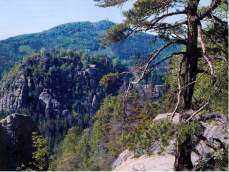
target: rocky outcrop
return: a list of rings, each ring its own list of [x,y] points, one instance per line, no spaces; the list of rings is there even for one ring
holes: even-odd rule
[[[38,126],[41,132],[48,140],[49,144],[52,148],[55,147],[56,143],[60,142],[68,129],[74,125],[78,125],[82,129],[90,126],[92,117],[99,107],[103,99],[106,95],[106,89],[99,85],[99,80],[106,74],[115,70],[109,60],[101,60],[91,65],[83,65],[79,56],[74,56],[56,57],[55,55],[47,53],[44,57],[39,55],[26,59],[19,65],[13,68],[11,72],[2,81],[0,88],[0,111],[12,113],[25,113],[31,116]]]
[[[204,129],[202,134],[197,138],[193,144],[195,144],[193,150],[191,154],[191,158],[193,166],[193,170],[211,170],[215,169],[214,162],[210,161],[209,156],[217,152],[221,152],[227,156],[227,153],[224,152],[227,151],[229,142],[227,125],[228,127],[228,121],[224,115],[216,114],[206,114],[208,115],[197,116],[195,120],[200,120],[202,125]],[[173,171],[174,167],[176,148],[176,142],[174,138],[170,142],[167,147],[163,148],[163,151],[157,142],[153,143],[150,150],[150,155],[143,155],[140,157],[135,157],[133,152],[126,150],[119,155],[112,165],[112,169],[115,171]],[[159,114],[154,120],[155,122],[160,120],[164,120],[170,118],[171,113],[167,113],[163,114]],[[175,112],[174,119],[171,121],[175,124],[179,123],[179,118],[180,114],[176,113]],[[219,168],[215,170],[220,170]]]
[[[36,126],[32,120],[29,116],[17,114],[16,113],[6,117],[6,118],[0,121],[1,142],[0,145],[2,149],[0,149],[0,170],[16,170],[16,167],[20,167],[22,164],[27,165],[31,162],[32,162],[32,153],[34,150],[32,143],[32,133],[34,132],[38,132],[38,130]]]
[[[173,171],[173,166],[175,158],[174,156],[167,154],[163,155],[157,155],[147,156],[145,155],[138,158],[129,158],[123,163],[115,168],[114,167],[114,171]]]
[[[225,151],[228,151],[229,142],[228,133],[228,124],[226,119],[223,115],[220,119],[211,121],[208,123],[202,123],[205,128],[203,135],[201,136],[202,138],[196,146],[194,150],[192,151],[191,155],[191,159],[194,167],[198,170],[202,168],[210,168],[208,169],[214,168],[210,163],[211,161],[211,156],[215,154],[216,156],[217,154],[222,157],[223,156],[218,154],[219,153],[225,153]],[[213,166],[214,166],[215,161],[214,163],[213,161]],[[227,152],[225,155],[227,156]],[[218,169],[216,170],[220,170],[222,169]],[[208,164],[203,164],[206,163]]]

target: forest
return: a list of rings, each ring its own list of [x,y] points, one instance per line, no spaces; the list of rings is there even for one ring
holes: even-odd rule
[[[123,11],[124,21],[116,24],[108,21],[67,23],[39,33],[19,36],[0,41],[0,71],[2,75],[0,87],[0,170],[70,171],[228,171],[228,45],[227,0],[209,0],[204,7],[199,0],[94,0],[90,2],[101,8],[110,9],[114,7],[122,8],[128,2],[132,2],[131,8]]]

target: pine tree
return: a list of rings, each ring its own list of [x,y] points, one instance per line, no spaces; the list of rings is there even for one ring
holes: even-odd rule
[[[180,71],[177,78],[178,88],[177,104],[173,114],[176,112],[179,106],[181,111],[184,113],[193,108],[192,103],[194,88],[197,81],[197,75],[200,73],[208,73],[214,85],[217,78],[214,66],[214,62],[220,59],[220,56],[215,53],[211,53],[214,47],[210,47],[207,41],[211,40],[215,44],[227,45],[227,23],[224,18],[217,15],[217,9],[223,5],[227,6],[227,0],[211,0],[206,7],[201,5],[199,0],[134,0],[132,8],[124,12],[125,19],[123,23],[117,25],[107,32],[105,42],[108,43],[119,41],[126,38],[131,35],[138,32],[147,32],[156,33],[161,38],[165,40],[165,44],[150,55],[147,62],[142,68],[140,77],[135,79],[131,84],[139,83],[151,70],[150,68],[160,63],[154,63],[154,61],[160,53],[170,46],[179,44],[184,47],[181,52],[177,52],[168,57],[165,57],[161,62],[177,55],[181,56]],[[184,144],[178,144],[175,166],[175,170],[181,170],[185,168],[192,168],[191,157],[190,159],[191,149],[190,151],[191,144],[189,139],[187,139]],[[93,0],[96,1],[98,6],[103,7],[121,6],[131,0]],[[208,70],[200,70],[204,67],[200,65],[208,66]],[[199,59],[203,59],[205,63],[198,64]],[[212,26],[210,31],[207,26]],[[225,56],[227,62],[227,52]],[[222,49],[218,51],[226,51]],[[188,119],[182,119],[183,121]]]
[[[156,33],[162,38],[166,40],[166,44],[161,47],[156,53],[152,53],[149,58],[148,63],[146,64],[143,72],[145,76],[154,59],[165,49],[175,44],[180,44],[185,47],[182,52],[172,54],[175,55],[181,54],[182,56],[185,68],[185,71],[182,78],[184,90],[182,91],[183,95],[183,108],[187,110],[192,108],[192,97],[196,80],[196,77],[199,71],[198,68],[198,58],[204,58],[209,68],[210,74],[214,83],[215,77],[215,72],[213,64],[214,59],[208,55],[205,40],[206,37],[210,37],[206,33],[203,27],[203,22],[207,22],[213,24],[219,24],[224,22],[214,14],[215,9],[222,4],[227,4],[227,1],[219,0],[212,0],[208,7],[200,7],[200,0],[135,0],[131,9],[124,12],[125,21],[108,31],[106,38],[107,43],[121,40],[136,32],[144,31]],[[116,6],[120,6],[129,0],[95,0],[98,6],[105,7]],[[225,33],[218,33],[218,37],[226,37]]]

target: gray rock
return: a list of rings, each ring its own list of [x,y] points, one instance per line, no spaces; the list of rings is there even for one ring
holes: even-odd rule
[[[194,149],[196,150],[191,153],[191,159],[194,166],[197,166],[200,160],[202,159],[206,159],[209,154],[209,153],[213,153],[215,150],[213,149],[220,150],[221,148],[221,142],[225,146],[227,147],[229,142],[228,135],[227,123],[226,119],[223,123],[218,121],[214,121],[214,122],[209,124],[204,122],[201,124],[205,127],[204,131],[203,136],[206,140],[205,141],[201,140]]]
[[[172,171],[174,170],[173,166],[175,158],[175,157],[169,154],[157,155],[152,155],[150,156],[144,155],[138,158],[135,158],[131,156],[130,155],[129,157],[130,153],[128,153],[128,158],[122,159],[125,161],[119,161],[121,162],[119,165],[115,166],[113,166],[112,170],[115,171]],[[126,153],[126,151],[119,155],[125,155]]]
[[[129,159],[135,158],[134,157],[134,153],[128,150],[124,150],[126,151],[123,151],[113,163],[112,165],[112,169],[115,169],[116,168]]]
[[[169,119],[170,121],[172,113],[164,113],[162,114],[158,114],[154,119],[154,121],[166,120]],[[172,123],[174,124],[178,124],[180,120],[180,114],[179,113],[175,113],[174,118],[173,116]]]
[[[132,152],[126,150],[120,154],[118,158],[113,162],[112,169],[115,171],[153,171],[157,170],[162,171],[174,170],[173,167],[175,161],[176,145],[176,140],[172,139],[169,143],[169,145],[162,149],[157,141],[153,143],[150,149],[150,156],[144,155],[139,158],[134,157]],[[216,150],[222,150],[222,144],[227,148],[229,143],[228,134],[228,122],[226,118],[222,116],[218,115],[213,118],[206,117],[202,118],[196,117],[198,119],[205,119],[201,122],[205,130],[201,133],[201,138],[205,138],[204,140],[200,140],[193,142],[194,146],[193,150],[191,153],[191,160],[195,169],[199,164],[200,160],[207,158],[208,154],[212,153]],[[154,122],[162,120],[170,119],[171,113],[163,113],[165,114],[160,114],[155,117]],[[178,123],[180,118],[178,113],[176,113],[173,121],[174,125]],[[212,119],[211,123],[208,119]],[[191,115],[192,111],[189,112]]]
[[[6,118],[0,121],[0,129],[2,130],[3,134],[3,143],[8,146],[6,146],[5,150],[7,161],[5,159],[4,161],[8,162],[8,164],[4,164],[7,168],[7,170],[16,170],[16,167],[23,165],[21,164],[28,165],[31,161],[32,163],[32,153],[34,149],[32,145],[32,133],[35,132],[39,132],[36,126],[30,117],[25,115],[21,115],[16,113],[6,117]],[[3,159],[0,159],[1,162]],[[1,171],[1,166],[0,169]]]
[[[21,64],[18,71],[12,75],[8,75],[0,84],[0,111],[13,113],[18,112],[18,113],[26,111],[37,124],[42,134],[47,137],[51,148],[56,146],[67,132],[68,129],[74,125],[78,125],[82,129],[88,127],[92,124],[90,119],[87,121],[83,120],[85,114],[90,116],[91,119],[100,106],[101,102],[106,95],[106,90],[102,87],[98,83],[102,76],[110,72],[114,68],[101,65],[91,65],[88,67],[83,66],[79,57],[62,57],[58,58],[40,57],[34,57],[34,58],[26,60]],[[74,111],[77,113],[77,117],[72,117],[70,112]]]

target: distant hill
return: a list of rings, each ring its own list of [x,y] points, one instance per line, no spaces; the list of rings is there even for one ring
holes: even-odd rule
[[[116,57],[120,59],[126,59],[124,60],[134,59],[134,57],[144,57],[162,44],[164,42],[152,35],[141,33],[132,36],[126,40],[112,45],[106,48],[102,46],[101,40],[105,32],[115,24],[111,22],[106,20],[98,22],[94,23],[88,22],[81,22],[71,23],[60,25],[49,30],[38,33],[22,35],[14,37],[4,40],[0,41],[0,79],[3,73],[3,72],[8,70],[16,61],[20,59],[24,56],[29,55],[43,48],[46,49],[62,48],[67,49],[82,51],[89,53],[100,54],[104,54],[111,57]],[[172,51],[176,51],[176,47],[172,47],[165,52],[170,54]]]

